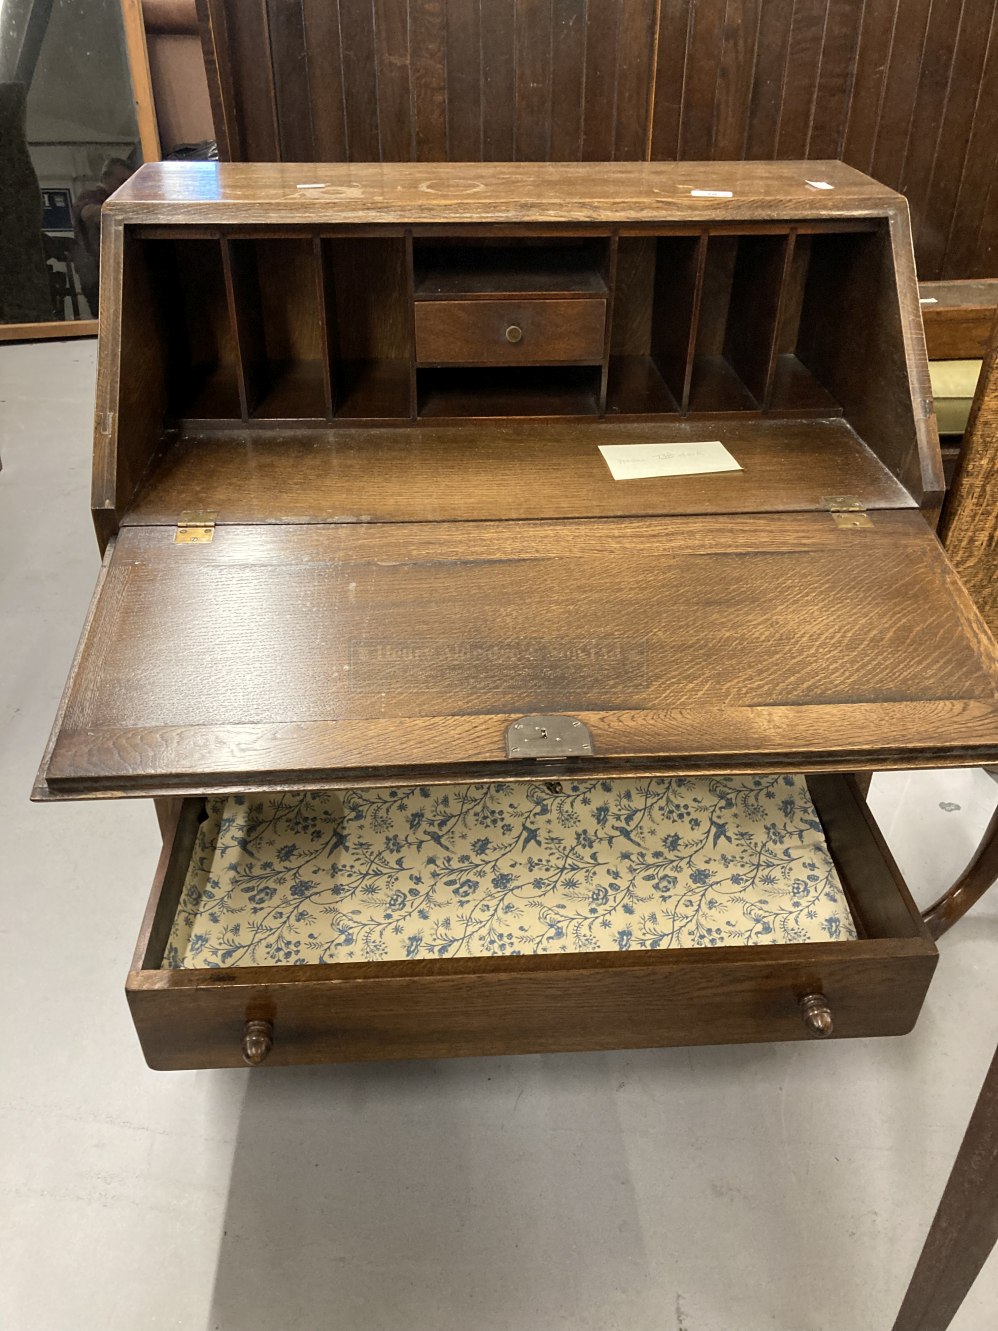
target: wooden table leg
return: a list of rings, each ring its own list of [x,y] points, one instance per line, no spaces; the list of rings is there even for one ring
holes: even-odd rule
[[[176,819],[183,801],[178,797],[161,797],[153,799],[161,832],[164,838],[168,835],[172,835],[176,829]]]
[[[894,1327],[892,1331],[946,1331],[998,1238],[998,1056],[996,1052],[945,1190]]]
[[[989,889],[998,879],[998,808],[996,808],[989,825],[970,863],[949,890],[921,914],[932,936],[937,939],[956,923]]]

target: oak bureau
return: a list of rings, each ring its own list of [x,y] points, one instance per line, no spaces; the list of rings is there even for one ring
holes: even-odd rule
[[[92,505],[104,566],[34,793],[37,799],[155,798],[165,841],[126,990],[148,1063],[166,1069],[905,1033],[916,1020],[937,958],[934,946],[866,806],[857,772],[998,761],[997,649],[933,534],[943,486],[905,202],[842,163],[267,165],[145,165],[105,207]],[[614,478],[601,447],[640,444],[675,474]],[[699,444],[720,442],[733,469],[696,473]]]

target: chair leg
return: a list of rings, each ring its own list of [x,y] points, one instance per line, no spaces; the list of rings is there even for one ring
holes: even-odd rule
[[[946,1331],[998,1238],[998,1056],[996,1052],[894,1327],[892,1331]]]
[[[996,809],[977,851],[967,867],[948,891],[922,913],[922,918],[933,938],[938,939],[961,918],[987,891],[998,879],[998,809]]]

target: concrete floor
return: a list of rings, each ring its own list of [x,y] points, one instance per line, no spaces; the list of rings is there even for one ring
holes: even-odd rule
[[[4,1249],[0,1322],[5,1331],[472,1331],[889,1331],[998,1035],[998,892],[943,942],[941,962],[916,1033],[904,1039],[249,1072],[155,1073],[144,1067],[121,990],[159,845],[153,813],[144,801],[31,806],[27,795],[50,727],[98,566],[87,505],[95,350],[92,342],[0,347],[0,806],[3,822],[2,1174]],[[927,902],[971,853],[998,794],[983,772],[877,777],[877,813],[917,897]],[[992,1258],[954,1325],[956,1331],[983,1331],[998,1315],[998,1262]]]

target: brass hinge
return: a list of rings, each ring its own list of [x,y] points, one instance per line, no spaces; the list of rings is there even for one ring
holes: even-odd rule
[[[196,510],[182,512],[178,519],[175,536],[175,544],[193,543],[210,543],[213,537],[217,514],[216,510]]]
[[[841,528],[868,528],[874,526],[868,515],[864,504],[854,496],[825,496],[821,502],[823,508],[831,513],[834,523]]]

